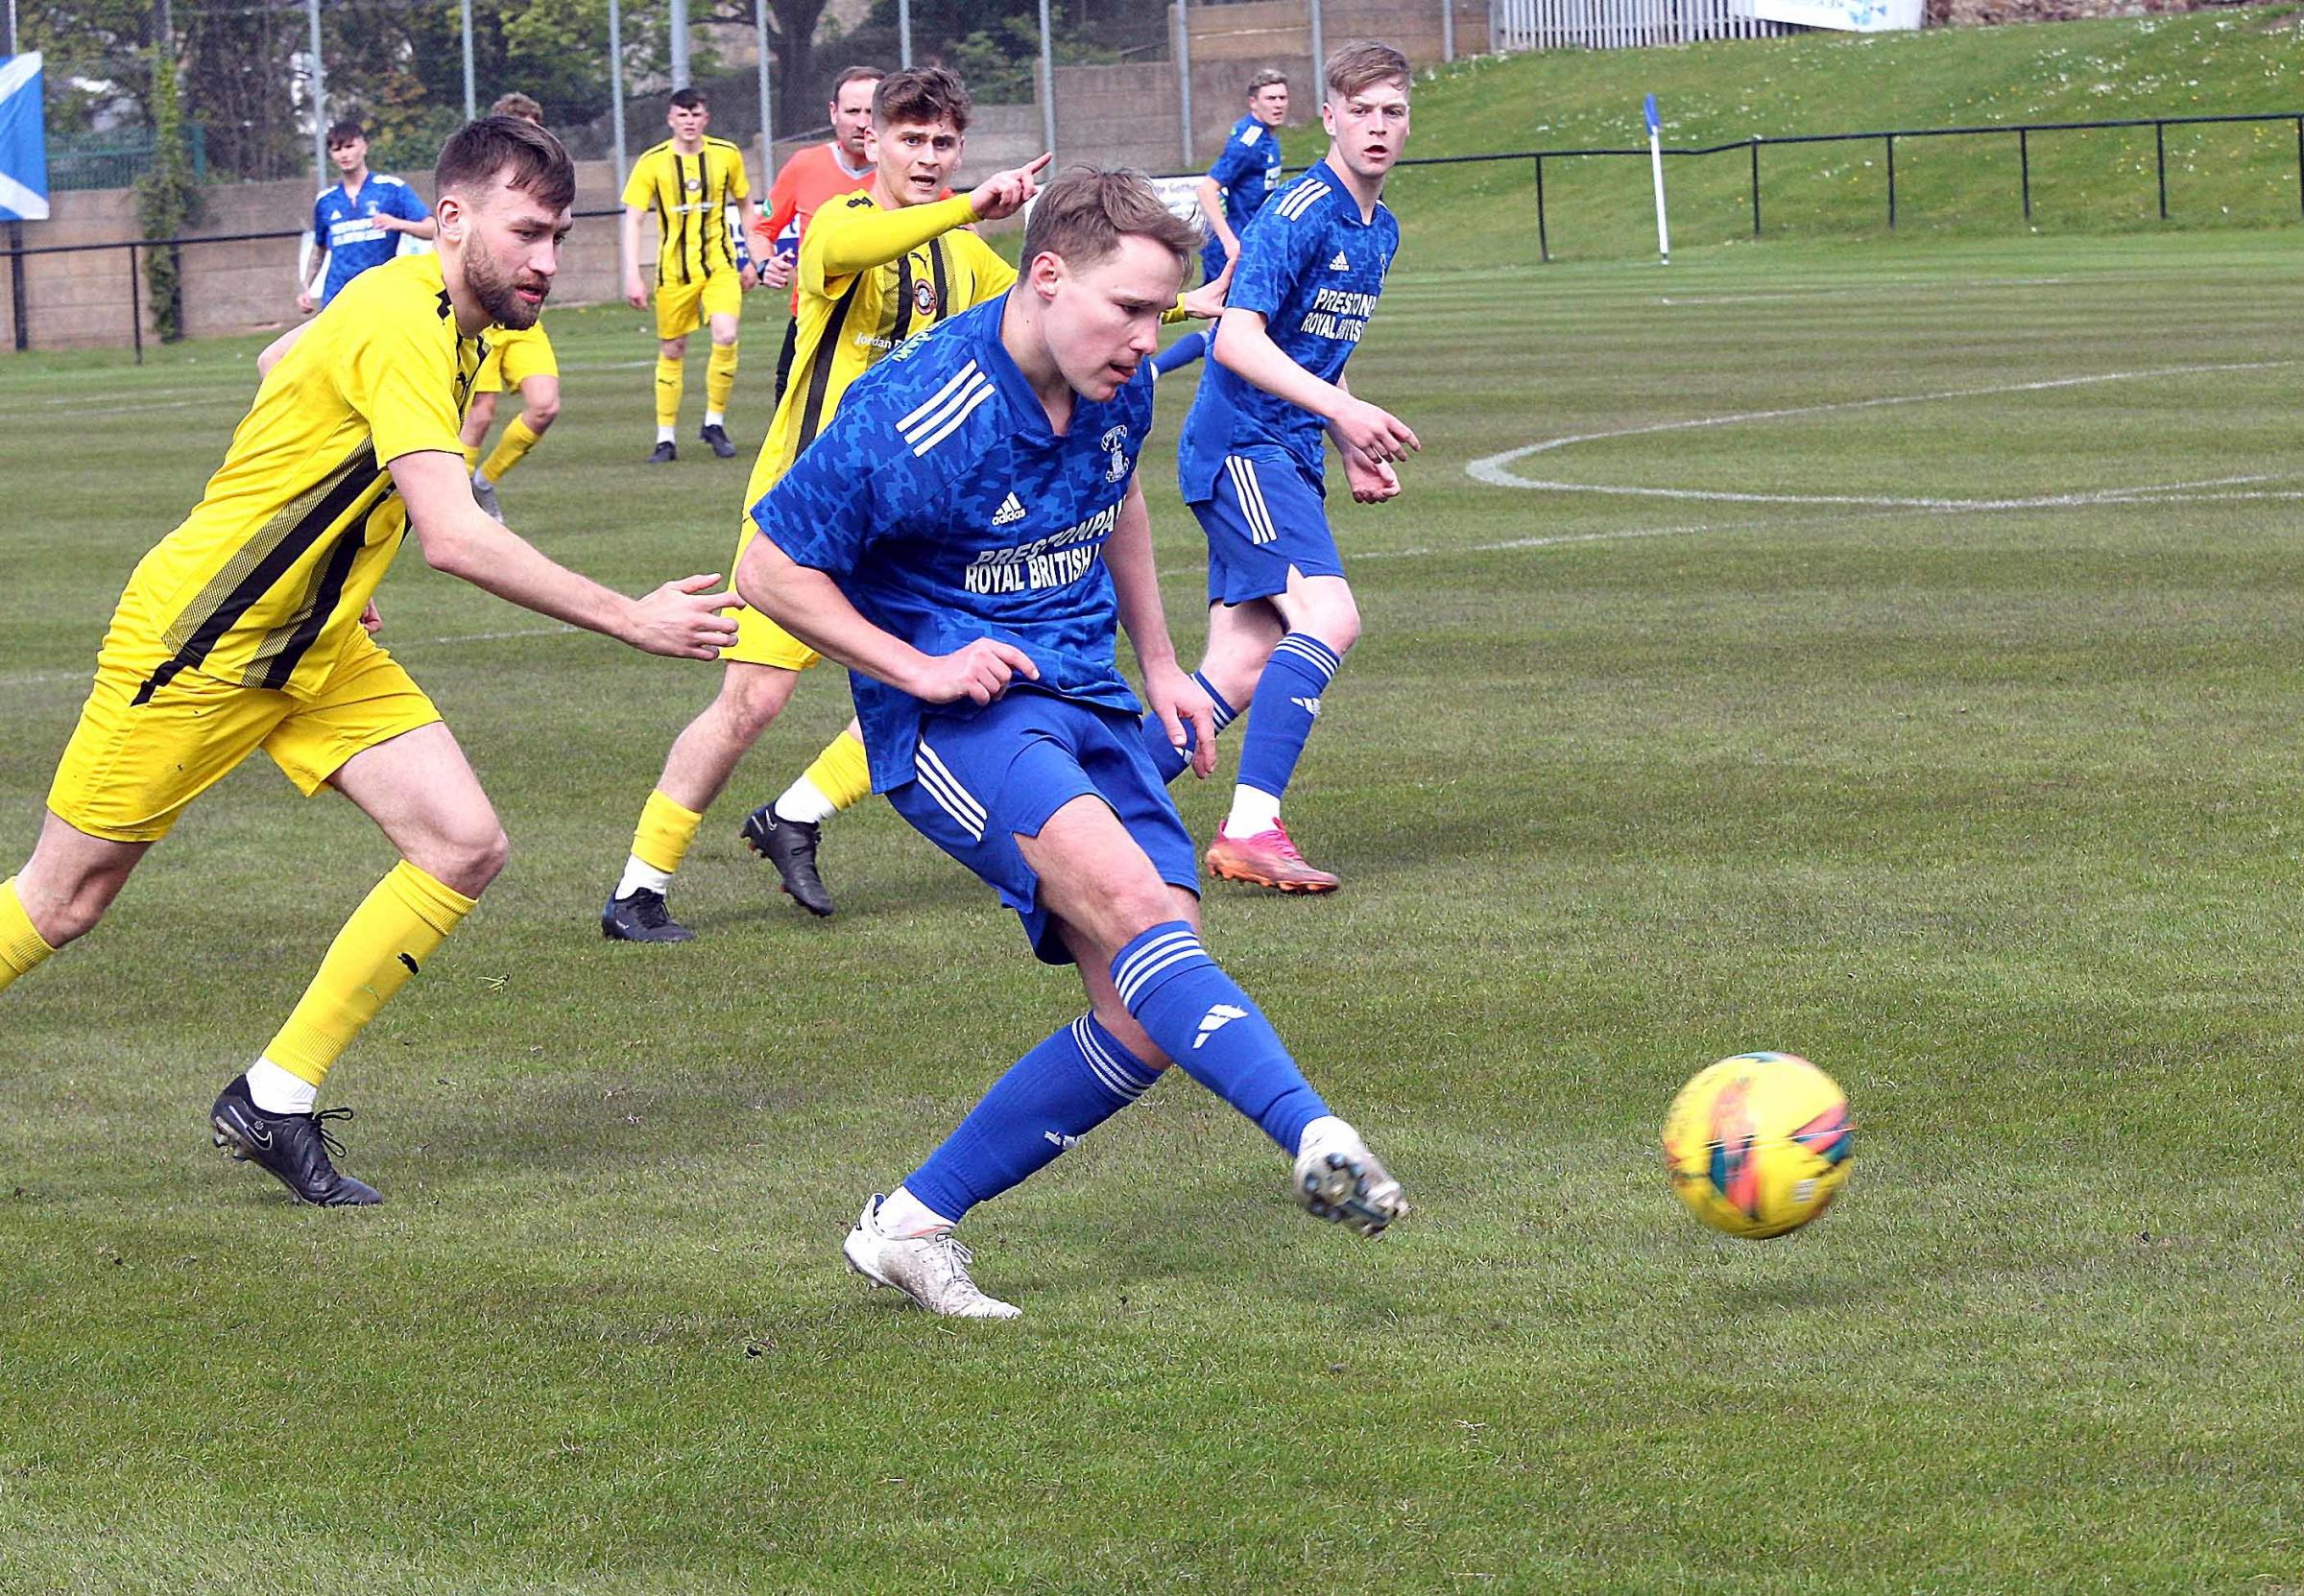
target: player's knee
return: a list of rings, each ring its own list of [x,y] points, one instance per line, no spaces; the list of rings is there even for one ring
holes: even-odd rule
[[[540,436],[556,420],[562,407],[557,394],[547,398],[529,400],[524,403],[524,418],[531,432]]]
[[[1361,620],[1355,601],[1348,590],[1324,597],[1312,609],[1304,628],[1341,655],[1353,647],[1360,633]]]
[[[730,669],[721,697],[722,707],[732,731],[747,744],[763,734],[788,702],[795,678],[792,672],[761,667]]]
[[[661,341],[660,345],[660,354],[663,359],[677,361],[684,358],[686,339],[684,335],[679,338]]]
[[[1148,868],[1140,872],[1129,871],[1098,884],[1097,891],[1106,906],[1107,933],[1115,949],[1154,927],[1178,917],[1169,886]]]
[[[509,860],[510,846],[506,834],[492,815],[484,824],[477,824],[440,839],[428,852],[434,857],[411,861],[451,889],[467,896],[476,897],[499,875]]]

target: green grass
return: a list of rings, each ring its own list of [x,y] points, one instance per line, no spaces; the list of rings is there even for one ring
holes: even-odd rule
[[[0,1592],[1320,1589],[1772,1592],[2292,1590],[2304,1573],[2298,1300],[2295,693],[2304,659],[2292,235],[2226,229],[2034,238],[1980,209],[1967,236],[1819,239],[1874,226],[1832,190],[1767,247],[1710,248],[1682,188],[1684,253],[1669,271],[1588,258],[1641,250],[1644,192],[1560,198],[1568,263],[1536,269],[1529,230],[1466,175],[1405,174],[1395,189],[1411,242],[1353,375],[1427,440],[1400,504],[1336,510],[1367,620],[1290,801],[1299,835],[1349,886],[1310,903],[1211,892],[1210,941],[1410,1184],[1419,1212],[1382,1246],[1359,1246],[1291,1212],[1272,1149],[1197,1087],[1175,1081],[969,1225],[986,1284],[1027,1309],[1009,1326],[929,1322],[843,1274],[835,1248],[862,1195],[900,1178],[1014,1055],[1080,1007],[982,892],[875,801],[837,823],[826,858],[843,913],[814,923],[768,892],[733,829],[847,715],[839,681],[814,677],[708,822],[676,899],[703,940],[682,950],[604,945],[592,920],[668,740],[714,679],[550,627],[403,559],[383,592],[387,638],[437,698],[498,802],[516,856],[477,915],[349,1053],[329,1087],[384,1208],[315,1214],[207,1151],[201,1111],[274,1028],[390,851],[346,805],[300,801],[260,758],[198,804],[92,938],[0,997]],[[2249,13],[1485,63],[1418,90],[1417,151],[1627,138],[1640,91],[1657,90],[1682,137],[2161,109],[2176,46],[2218,51],[2218,108],[2284,108],[2276,36]],[[112,601],[135,558],[192,503],[246,402],[256,341],[1,363],[0,869],[23,856]],[[504,491],[513,522],[561,558],[629,589],[727,561],[742,463],[649,469],[644,318],[556,311],[568,411]],[[1757,1247],[1712,1237],[1671,1201],[1652,1139],[1671,1091],[1711,1058],[1763,1045],[1805,1052],[1842,1080],[1862,1125],[1850,1194],[1812,1231]],[[1196,642],[1200,544],[1158,448],[1147,470],[1172,620]],[[2048,51],[2132,63],[2142,105],[2054,83]],[[735,430],[754,441],[773,320],[752,335]],[[2054,192],[2109,197],[2135,175],[2076,162]],[[1178,795],[1198,836],[1222,811],[1219,783]],[[2252,164],[2195,174],[2251,205]]]
[[[812,923],[769,893],[732,831],[847,713],[838,680],[816,677],[708,821],[677,899],[704,940],[674,951],[603,945],[591,921],[668,739],[712,679],[516,613],[403,558],[383,595],[388,636],[439,700],[503,810],[516,859],[480,912],[340,1066],[329,1096],[360,1107],[348,1165],[388,1192],[380,1210],[307,1213],[206,1150],[200,1111],[276,1025],[388,851],[340,802],[302,802],[259,760],[197,806],[95,936],[0,998],[9,1313],[0,1322],[0,1589],[14,1592],[1273,1588],[1816,1591],[2276,1588],[2299,1568],[2297,1295],[2294,680],[2304,662],[2289,399],[2297,359],[2287,238],[2229,235],[1710,251],[1672,267],[1401,273],[1354,373],[1427,439],[1400,505],[1337,511],[1368,618],[1291,800],[1301,835],[1350,885],[1322,902],[1211,894],[1211,940],[1409,1182],[1420,1211],[1384,1246],[1359,1246],[1291,1212],[1272,1150],[1198,1088],[1177,1081],[972,1224],[986,1283],[1026,1306],[1019,1324],[952,1327],[862,1291],[834,1251],[861,1195],[898,1179],[1014,1054],[1080,1006],[978,889],[876,803],[840,822],[827,851],[843,914]],[[9,482],[34,482],[0,546],[0,797],[20,857],[118,583],[215,462],[250,381],[246,345],[0,367]],[[570,561],[628,586],[723,562],[740,470],[707,460],[650,469],[640,317],[561,313],[568,413],[504,491],[514,520]],[[1668,1194],[1651,1138],[1678,1081],[1715,1056],[1762,1045],[1806,1052],[1843,1080],[1863,1125],[1852,1191],[1812,1231],[1761,1247],[1712,1238]],[[1468,464],[1546,439],[1609,434],[1512,464],[1524,479],[1858,500],[2100,500],[1977,508],[1649,498],[1476,483]],[[1148,473],[1173,616],[1196,638],[1195,536],[1161,464]],[[1659,423],[1963,392],[1969,396],[1634,434]],[[1197,834],[1220,813],[1215,786],[1180,795]]]
[[[2141,18],[1866,36],[1810,35],[1635,51],[1556,51],[1472,60],[1417,85],[1409,156],[1644,145],[1642,95],[1657,95],[1667,144],[1692,147],[1818,133],[2304,110],[2304,68],[2296,6],[2284,4]],[[1898,141],[1898,232],[1986,236],[2295,225],[2300,217],[2296,131],[2292,122],[2169,129],[2167,142],[2171,223],[2159,223],[2152,129],[2041,133],[2030,140],[2033,218],[2023,217],[2017,139],[2012,133]],[[1411,260],[1535,261],[1534,183],[1528,162],[1404,171],[1391,187]],[[1774,148],[1763,153],[1763,219],[1767,239],[1882,235],[1887,228],[1884,151],[1878,141]],[[1656,237],[1646,160],[1596,157],[1547,163],[1548,218],[1554,255],[1587,259],[1652,253]],[[1748,158],[1741,151],[1667,163],[1675,246],[1751,242]],[[1316,124],[1290,131],[1285,148],[1292,166],[1325,151]]]

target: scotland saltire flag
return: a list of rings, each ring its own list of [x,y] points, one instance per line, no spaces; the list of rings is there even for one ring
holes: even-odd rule
[[[42,107],[43,95],[42,56],[37,52],[0,59],[0,220],[46,220],[50,214]]]

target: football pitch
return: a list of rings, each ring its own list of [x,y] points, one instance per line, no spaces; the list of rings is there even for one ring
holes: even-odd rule
[[[1351,376],[1424,438],[1399,502],[1334,511],[1366,619],[1289,798],[1299,840],[1347,886],[1317,901],[1209,890],[1208,941],[1407,1186],[1417,1211],[1376,1246],[1305,1219],[1255,1128],[1179,1077],[967,1226],[983,1285],[1025,1309],[1013,1324],[938,1322],[843,1272],[838,1244],[864,1195],[898,1181],[1019,1052],[1082,1008],[1075,980],[1033,965],[1010,916],[876,799],[827,828],[832,920],[791,908],[734,834],[847,717],[845,681],[818,672],[708,820],[672,901],[701,940],[669,949],[604,943],[595,919],[666,747],[716,677],[554,626],[401,559],[381,593],[384,637],[437,699],[499,806],[515,853],[478,913],[344,1059],[324,1101],[355,1106],[344,1166],[385,1191],[375,1210],[307,1211],[207,1147],[205,1107],[269,1036],[391,852],[348,804],[302,800],[259,758],[196,805],[95,934],[0,997],[0,1592],[1875,1591],[2304,1589],[2299,1056],[2304,462],[2292,401],[2304,367],[2292,234],[1713,249],[1677,261],[1448,271],[1404,260]],[[135,559],[193,503],[252,391],[253,343],[0,361],[0,870],[23,858],[111,604]],[[732,422],[746,458],[647,467],[650,344],[637,312],[553,311],[566,412],[501,491],[510,521],[557,557],[628,590],[727,565],[781,322],[756,299]],[[1808,1231],[1754,1245],[1698,1227],[1662,1178],[1655,1132],[1679,1083],[1715,1057],[1761,1047],[1805,1054],[1845,1086],[1860,1130],[1849,1191]],[[1189,374],[1170,383],[1145,468],[1172,624],[1188,659],[1202,632],[1199,537],[1172,480]],[[1224,808],[1224,779],[1178,794],[1204,842]]]

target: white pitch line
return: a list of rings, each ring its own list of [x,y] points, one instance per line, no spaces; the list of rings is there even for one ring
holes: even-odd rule
[[[1740,491],[1584,484],[1514,478],[1512,487],[1604,495],[1744,504],[1830,505],[1864,508],[1981,512],[2073,508],[2165,500],[2165,496],[2203,488],[2233,487],[2278,479],[2265,475],[2244,475],[2176,484],[2148,485],[2017,498],[1965,499],[1875,495],[1777,494]]]
[[[1465,466],[1468,475],[1488,485],[1511,488],[1721,500],[1731,502],[1847,504],[1895,508],[2020,508],[2024,506],[1957,501],[1932,502],[1906,498],[1812,495],[1756,495],[1679,489],[1612,488],[1599,485],[1526,480],[1508,469],[1520,460],[1586,442],[1811,416],[2023,393],[2036,393],[2114,382],[2184,375],[2283,369],[2295,366],[2294,360],[2197,365],[2094,374],[1907,395],[1896,395],[1658,422],[1548,440],[1475,460]]]

